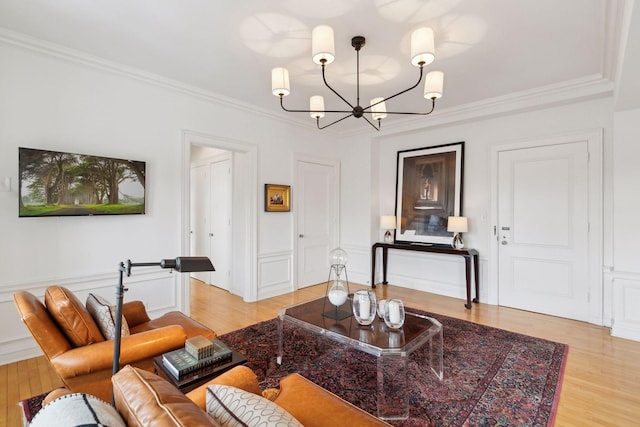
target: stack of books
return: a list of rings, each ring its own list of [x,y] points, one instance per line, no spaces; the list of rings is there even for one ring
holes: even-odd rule
[[[232,357],[232,350],[221,341],[217,339],[209,340],[200,336],[187,340],[183,348],[163,354],[162,359],[163,365],[166,369],[178,382],[188,376],[199,374],[213,367],[229,361]]]

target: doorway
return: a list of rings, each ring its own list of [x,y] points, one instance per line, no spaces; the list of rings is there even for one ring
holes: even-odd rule
[[[257,276],[256,272],[257,254],[257,145],[222,137],[214,136],[191,131],[183,131],[183,151],[182,213],[181,218],[182,240],[181,248],[183,254],[191,254],[191,222],[192,218],[191,207],[191,153],[199,147],[222,150],[228,152],[231,159],[231,249],[226,252],[230,259],[230,278],[228,284],[229,292],[240,296],[247,302],[257,301]],[[188,313],[189,293],[188,276],[183,279],[178,277],[182,310]],[[213,266],[218,268],[217,260],[212,258]]]
[[[550,139],[496,147],[492,154],[493,167],[492,194],[494,200],[491,267],[489,285],[489,299],[500,305],[568,318],[602,324],[602,282],[600,273],[601,257],[602,190],[601,185],[601,137],[599,132],[579,135],[568,135]]]
[[[208,256],[214,263],[215,271],[191,273],[192,277],[214,286],[227,290],[231,289],[232,256],[232,220],[233,216],[232,201],[232,165],[233,153],[227,151],[197,146],[192,146],[191,184],[191,227],[190,231],[191,245],[191,254],[197,256]]]

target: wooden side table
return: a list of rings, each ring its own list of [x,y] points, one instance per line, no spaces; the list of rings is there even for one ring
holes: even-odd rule
[[[158,356],[153,359],[154,368],[157,374],[168,381],[176,387],[183,393],[187,393],[236,366],[247,364],[247,359],[241,354],[233,351],[232,358],[225,363],[213,365],[209,370],[202,370],[192,375],[189,375],[180,380],[176,380],[171,373],[167,371],[162,362],[162,356]]]
[[[462,256],[465,260],[466,284],[466,294],[467,300],[465,306],[467,309],[471,309],[471,261],[473,258],[473,266],[475,286],[475,297],[472,302],[477,303],[479,300],[479,278],[478,251],[474,249],[456,249],[444,246],[416,244],[376,243],[372,246],[372,265],[371,284],[372,288],[376,287],[375,279],[376,263],[376,253],[378,248],[381,248],[383,252],[383,280],[382,284],[387,285],[387,270],[388,250],[391,249],[413,251],[425,252],[449,255]]]

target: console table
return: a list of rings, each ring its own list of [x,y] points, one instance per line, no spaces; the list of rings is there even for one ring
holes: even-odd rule
[[[388,284],[387,279],[388,249],[411,251],[426,252],[447,255],[461,256],[465,258],[466,280],[466,292],[467,300],[465,306],[468,310],[472,307],[471,292],[471,261],[473,257],[473,263],[475,287],[475,297],[472,302],[478,303],[479,293],[479,278],[478,251],[474,249],[456,249],[444,246],[430,245],[421,244],[375,243],[372,247],[372,269],[371,284],[372,288],[376,287],[375,277],[376,267],[376,254],[378,248],[382,248],[383,260],[383,280],[382,284]]]

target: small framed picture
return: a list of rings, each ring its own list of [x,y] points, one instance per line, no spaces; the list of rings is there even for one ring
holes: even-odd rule
[[[265,212],[290,212],[290,186],[286,185],[269,184],[265,184]]]

